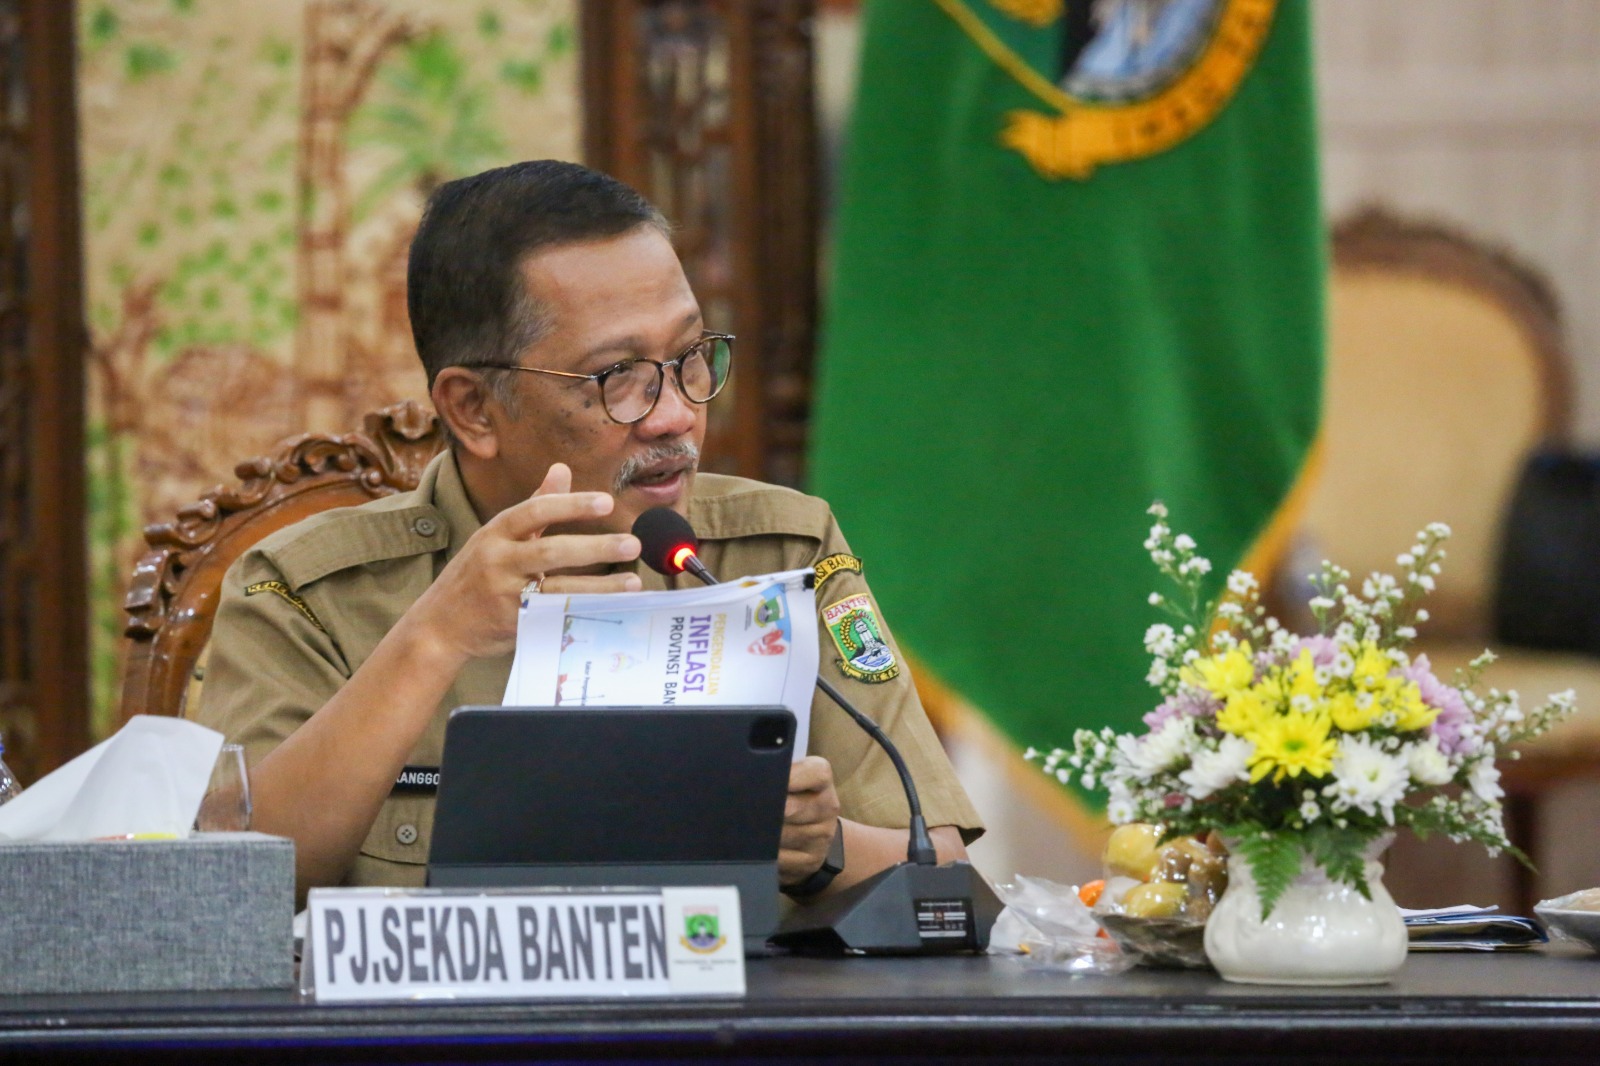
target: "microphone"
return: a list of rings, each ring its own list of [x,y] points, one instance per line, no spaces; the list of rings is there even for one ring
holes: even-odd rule
[[[697,557],[699,540],[687,519],[667,506],[656,506],[641,513],[633,525],[632,532],[641,542],[641,559],[652,569],[661,574],[670,576],[686,571],[707,584],[717,583]]]
[[[839,893],[794,910],[770,941],[800,953],[935,954],[985,950],[1002,905],[986,882],[968,862],[956,861],[940,867],[913,778],[900,752],[879,725],[855,707],[825,679],[818,677],[815,684],[886,752],[900,779],[910,812],[907,861],[891,867]],[[697,557],[698,540],[688,520],[668,507],[654,507],[641,514],[631,530],[641,543],[641,559],[655,571],[668,576],[687,571],[708,585],[719,584]]]

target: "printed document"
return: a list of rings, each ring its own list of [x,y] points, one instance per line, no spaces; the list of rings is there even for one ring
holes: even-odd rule
[[[509,706],[718,706],[783,705],[793,713],[797,723],[795,758],[807,752],[810,708],[819,665],[813,571],[806,568],[678,591],[577,595],[524,595],[519,617],[516,653],[503,703]]]

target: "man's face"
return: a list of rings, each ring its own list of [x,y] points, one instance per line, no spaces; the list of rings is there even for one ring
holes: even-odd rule
[[[499,427],[499,453],[494,464],[499,509],[531,496],[554,462],[570,465],[573,490],[614,492],[616,509],[582,531],[626,531],[643,510],[663,504],[684,512],[706,426],[704,405],[689,403],[668,370],[656,405],[644,419],[624,426],[608,417],[597,382],[536,374],[516,374],[517,412]],[[702,315],[673,248],[660,232],[646,224],[615,238],[547,249],[526,260],[522,273],[533,299],[551,315],[551,330],[518,358],[521,365],[582,374],[597,374],[622,361],[643,358],[666,363],[702,336]]]

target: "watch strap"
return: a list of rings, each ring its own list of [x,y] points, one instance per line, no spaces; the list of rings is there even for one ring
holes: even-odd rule
[[[842,820],[836,824],[835,832],[827,854],[820,867],[807,878],[795,885],[785,887],[781,890],[792,898],[802,899],[817,895],[830,885],[845,864]]]

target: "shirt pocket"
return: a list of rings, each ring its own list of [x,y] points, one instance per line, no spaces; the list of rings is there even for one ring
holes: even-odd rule
[[[395,794],[386,799],[361,847],[349,881],[353,885],[386,885],[407,886],[420,885],[424,878],[430,846],[435,800],[433,795],[415,795]]]

